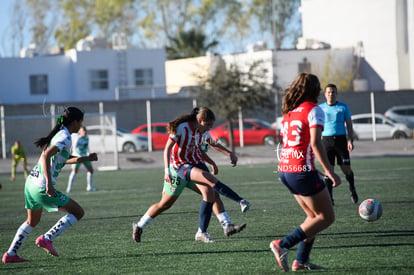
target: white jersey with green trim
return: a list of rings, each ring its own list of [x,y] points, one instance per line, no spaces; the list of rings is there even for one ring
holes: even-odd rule
[[[72,141],[73,147],[72,154],[73,156],[84,157],[89,155],[89,139],[87,135],[83,137],[78,134],[74,134],[73,136],[72,134]]]
[[[51,146],[55,146],[60,150],[57,154],[51,157],[50,162],[50,172],[53,186],[56,184],[57,177],[69,158],[70,157],[71,143],[72,145],[71,135],[66,127],[63,127],[52,139],[48,146],[49,149]],[[30,182],[39,186],[39,187],[46,188],[46,180],[43,168],[40,159],[30,173]]]

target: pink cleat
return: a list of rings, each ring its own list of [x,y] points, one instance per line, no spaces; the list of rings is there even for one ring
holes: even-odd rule
[[[37,238],[36,243],[37,245],[45,250],[49,253],[54,256],[59,256],[57,252],[54,248],[53,245],[53,241],[46,240],[44,239],[44,235],[42,235]]]
[[[24,262],[29,261],[25,259],[18,256],[19,255],[10,256],[7,252],[3,255],[2,260],[2,262],[6,264],[7,263],[11,263]]]
[[[287,272],[289,271],[288,260],[287,258],[289,250],[285,248],[280,247],[281,238],[277,240],[275,240],[270,243],[270,248],[274,255],[276,259],[278,264],[282,269],[283,271]]]

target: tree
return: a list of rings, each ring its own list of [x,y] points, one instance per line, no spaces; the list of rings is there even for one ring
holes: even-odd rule
[[[25,29],[27,20],[26,21],[27,16],[23,7],[24,3],[22,2],[25,0],[16,0],[13,4],[11,11],[12,17],[11,15],[10,24],[5,35],[2,39],[2,46],[4,53],[10,52],[11,56],[18,56],[19,50],[23,48],[25,40],[24,29]]]
[[[202,33],[193,29],[187,32],[185,31],[180,31],[177,37],[170,38],[172,46],[167,46],[166,49],[168,59],[177,59],[195,57],[201,56],[205,55],[207,51],[215,47],[219,43],[215,40],[209,43],[206,43],[206,36]]]
[[[274,95],[272,91],[271,86],[266,80],[267,71],[263,66],[263,61],[256,61],[250,65],[244,70],[235,64],[230,64],[228,68],[224,64],[220,64],[214,68],[211,73],[204,76],[201,75],[197,76],[201,88],[197,91],[197,100],[202,104],[206,106],[210,106],[217,115],[225,118],[229,122],[230,128],[230,145],[233,152],[235,149],[233,135],[233,128],[232,121],[237,118],[240,107],[244,112],[262,110],[260,111],[272,110],[274,106]]]
[[[57,13],[55,9],[55,2],[46,0],[26,0],[25,4],[27,5],[28,9],[29,19],[31,24],[29,29],[32,35],[31,42],[35,44],[37,49],[38,53],[47,53],[50,39],[53,35],[57,20],[56,19]]]
[[[297,15],[297,11],[300,5],[300,0],[252,0],[247,13],[252,17],[251,21],[255,19],[258,23],[260,32],[270,33],[275,47],[277,49],[281,48],[284,43],[292,41],[295,42],[301,34],[301,30]]]
[[[205,0],[63,0],[56,1],[44,0],[24,0],[25,5],[21,6],[24,13],[28,15],[27,25],[32,35],[31,41],[43,49],[55,39],[58,45],[67,49],[73,48],[79,40],[88,36],[98,36],[109,40],[114,33],[124,33],[129,43],[142,47],[169,47],[174,48],[180,33],[193,30],[197,33],[202,33],[211,41],[221,41],[215,50],[232,52],[244,50],[245,46],[253,41],[262,40],[271,45],[276,41],[278,47],[285,41],[293,39],[300,34],[299,25],[290,24],[300,17],[295,17],[297,7],[300,0]],[[275,13],[271,13],[273,5]],[[274,25],[276,30],[271,30]]]
[[[201,31],[212,40],[220,40],[221,50],[239,51],[245,48],[247,43],[252,43],[251,39],[263,40],[269,44],[277,43],[276,48],[280,48],[283,43],[296,40],[301,31],[297,16],[297,9],[300,4],[300,0],[250,0],[246,1],[230,0],[200,0],[196,1],[168,0],[141,0],[139,6],[138,23],[141,40],[150,40],[154,43],[161,43],[165,46],[173,46],[171,38],[182,31],[193,29]]]
[[[60,2],[60,8],[63,12],[62,20],[57,28],[55,32],[55,37],[59,44],[66,49],[73,48],[79,40],[94,34],[97,36],[109,39],[116,32],[120,32],[125,33],[128,38],[132,35],[134,27],[133,23],[135,11],[134,0],[65,0]]]

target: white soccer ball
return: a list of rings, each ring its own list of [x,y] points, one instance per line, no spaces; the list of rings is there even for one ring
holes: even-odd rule
[[[378,220],[381,217],[382,213],[382,206],[380,202],[378,200],[374,199],[366,199],[360,204],[359,209],[359,214],[361,218],[365,220],[370,222]]]

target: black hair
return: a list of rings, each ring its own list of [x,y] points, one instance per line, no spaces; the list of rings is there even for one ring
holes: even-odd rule
[[[327,88],[332,88],[336,93],[337,91],[337,86],[334,84],[331,83],[327,85],[324,90],[326,91]]]
[[[197,119],[200,119],[202,121],[215,121],[215,116],[213,112],[210,109],[206,107],[200,107],[202,108],[194,107],[190,114],[187,114],[183,115],[168,123],[167,128],[168,133],[170,133],[175,134],[177,126],[182,123],[185,122],[191,121],[192,122],[197,122]]]
[[[74,121],[79,121],[83,120],[84,114],[81,110],[75,107],[69,107],[64,110],[64,111],[62,115],[61,115],[57,118],[57,122],[55,126],[49,133],[46,137],[42,137],[38,139],[34,142],[35,146],[40,148],[43,150],[45,150],[49,144],[52,139],[60,129],[64,126],[68,126]]]

